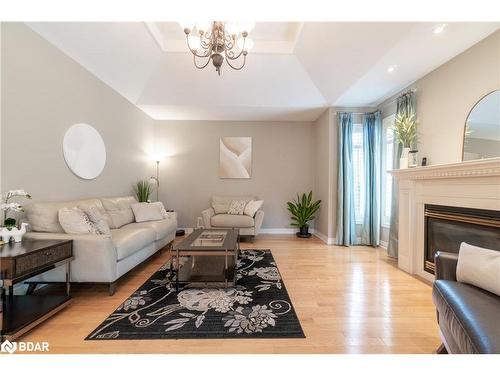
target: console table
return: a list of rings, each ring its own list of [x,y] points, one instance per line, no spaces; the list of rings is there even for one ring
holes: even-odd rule
[[[0,341],[16,339],[60,310],[70,303],[70,263],[73,259],[73,245],[71,240],[46,240],[25,239],[20,243],[7,243],[0,246]],[[66,265],[66,295],[14,295],[14,285],[28,279],[62,265]]]

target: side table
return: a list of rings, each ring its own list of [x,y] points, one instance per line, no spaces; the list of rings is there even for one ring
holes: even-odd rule
[[[25,239],[20,243],[7,243],[0,246],[0,298],[1,302],[0,319],[0,342],[6,340],[12,341],[44,321],[67,305],[71,302],[70,289],[70,263],[73,259],[73,244],[71,240],[44,240]],[[14,295],[14,285],[62,265],[66,265],[66,295]]]

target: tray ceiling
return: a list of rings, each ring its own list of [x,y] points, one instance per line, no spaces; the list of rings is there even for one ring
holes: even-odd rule
[[[498,23],[449,23],[440,35],[433,32],[438,23],[358,23],[354,22],[304,23],[257,23],[250,36],[255,42],[255,47],[249,54],[245,68],[241,71],[233,71],[224,66],[220,78],[211,67],[199,71],[193,66],[191,54],[187,52],[183,31],[177,23],[167,22],[145,23],[27,23],[32,29],[155,119],[201,120],[313,121],[329,106],[374,106],[500,28]],[[393,72],[387,72],[390,66],[395,67]]]

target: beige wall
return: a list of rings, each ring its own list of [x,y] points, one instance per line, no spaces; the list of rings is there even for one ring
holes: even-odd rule
[[[289,227],[289,214],[286,208],[286,201],[294,198],[296,193],[302,193],[313,189],[313,125],[308,123],[205,121],[156,121],[155,126],[155,137],[158,150],[162,153],[171,154],[161,165],[161,180],[160,199],[165,202],[167,207],[179,211],[179,227],[193,227],[202,210],[208,208],[211,195],[242,195],[253,194],[264,200],[265,218],[263,228],[282,228]],[[252,136],[253,148],[252,178],[248,179],[222,179],[218,178],[219,152],[219,140],[220,136]]]
[[[153,121],[146,115],[67,56],[62,53],[23,24],[17,23],[4,23],[2,33],[2,129],[1,140],[2,162],[2,191],[22,187],[32,194],[34,200],[61,200],[85,197],[130,194],[132,185],[136,180],[150,175],[146,151],[153,141]],[[107,162],[104,170],[98,178],[89,181],[78,178],[67,167],[62,156],[62,142],[65,131],[73,124],[82,122],[93,125],[103,137],[107,150]]]
[[[418,147],[420,157],[426,156],[430,164],[441,164],[458,162],[462,160],[462,145],[465,122],[469,112],[478,100],[488,93],[500,88],[500,30],[491,35],[417,81],[410,86],[416,89],[419,140]],[[395,112],[395,96],[380,105],[384,117]]]

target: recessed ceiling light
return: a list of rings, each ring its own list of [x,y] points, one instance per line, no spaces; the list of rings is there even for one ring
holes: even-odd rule
[[[394,72],[397,66],[398,65],[390,65],[392,66],[388,67],[387,72],[391,73]]]
[[[433,33],[435,34],[439,34],[442,33],[445,29],[446,28],[446,24],[442,24],[438,26],[437,26],[433,29]]]

